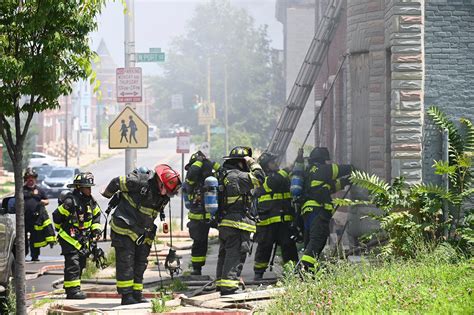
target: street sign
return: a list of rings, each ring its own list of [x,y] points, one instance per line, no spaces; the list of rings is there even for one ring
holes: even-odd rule
[[[171,96],[171,109],[174,110],[178,110],[183,109],[183,98],[182,94],[175,94]]]
[[[109,149],[148,148],[148,126],[130,106],[126,106],[122,112],[118,115],[109,127]]]
[[[210,143],[208,142],[203,142],[200,147],[200,151],[208,158],[210,157]]]
[[[161,48],[149,48],[149,52],[152,53],[161,53]]]
[[[216,118],[215,107],[215,103],[204,103],[199,107],[198,112],[198,124],[201,125],[211,125],[215,119]]]
[[[116,68],[116,80],[117,102],[125,103],[132,102],[142,102],[142,69],[139,67],[135,67],[131,68]]]
[[[185,153],[189,153],[190,151],[190,134],[186,132],[179,132],[177,136],[177,147],[176,152],[184,154]]]
[[[165,53],[161,52],[157,52],[159,53],[137,53],[137,62],[164,62],[165,60]]]

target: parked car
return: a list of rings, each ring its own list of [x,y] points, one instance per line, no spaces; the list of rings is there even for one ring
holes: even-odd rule
[[[41,186],[44,180],[51,172],[54,167],[55,166],[47,165],[40,165],[42,166],[37,166],[33,167],[33,170],[38,174],[37,183]]]
[[[31,152],[29,156],[29,164],[27,164],[31,167],[39,166],[43,165],[60,166],[62,162],[62,160],[56,157],[40,152]]]
[[[66,167],[56,167],[52,169],[50,174],[43,180],[42,185],[45,191],[48,196],[57,197],[61,192],[65,190],[69,190],[67,185],[72,183],[75,176],[81,172],[78,168]]]
[[[15,213],[14,209],[8,209],[8,201],[14,197],[7,197],[2,200],[0,211],[0,313],[2,313],[2,303],[8,295],[8,290],[9,284],[13,275],[15,246],[14,246],[16,237],[15,222]]]
[[[161,138],[171,138],[176,136],[176,132],[174,128],[170,127],[160,128],[160,134],[159,134]]]
[[[149,136],[148,134],[149,141],[156,141],[158,138],[158,130],[157,126],[151,125],[148,126],[148,130]]]

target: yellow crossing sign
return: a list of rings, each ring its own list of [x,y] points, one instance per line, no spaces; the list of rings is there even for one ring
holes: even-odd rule
[[[203,103],[198,109],[198,124],[201,125],[211,125],[214,121],[216,118],[216,112],[215,103]]]
[[[109,125],[109,149],[145,148],[148,148],[148,126],[143,119],[141,119],[135,111],[130,106],[126,106],[113,122]]]

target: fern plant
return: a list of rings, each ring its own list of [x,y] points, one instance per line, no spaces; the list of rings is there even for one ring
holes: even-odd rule
[[[369,197],[367,201],[343,199],[334,199],[335,204],[342,206],[371,204],[382,210],[382,215],[369,215],[380,222],[380,229],[371,235],[383,233],[389,240],[381,249],[381,254],[388,255],[413,256],[420,242],[438,243],[448,241],[471,252],[474,244],[474,210],[465,210],[465,215],[461,217],[461,212],[467,201],[471,201],[474,191],[472,184],[473,179],[474,129],[472,122],[466,119],[460,119],[460,129],[442,112],[437,107],[430,107],[428,114],[439,128],[448,130],[449,144],[449,161],[434,161],[433,167],[436,174],[449,176],[449,189],[432,184],[420,184],[410,185],[406,183],[403,177],[394,178],[392,185],[377,176],[360,171],[354,171],[351,175],[351,182],[356,186],[367,189]],[[443,216],[443,207],[446,203],[449,207],[449,216]]]

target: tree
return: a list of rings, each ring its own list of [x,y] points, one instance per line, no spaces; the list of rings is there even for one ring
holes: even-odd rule
[[[230,130],[241,133],[247,133],[254,145],[265,147],[281,107],[284,103],[284,84],[281,64],[270,47],[266,26],[257,28],[253,19],[246,11],[232,6],[228,0],[221,1],[214,0],[198,5],[194,15],[188,23],[187,33],[175,39],[172,44],[167,61],[164,65],[164,75],[154,81],[157,103],[161,111],[167,117],[167,121],[184,124],[198,131],[195,94],[203,99],[207,99],[207,82],[208,62],[210,63],[211,77],[211,101],[216,102],[218,126],[223,126],[224,116],[224,87],[225,65],[227,65],[229,117]],[[184,109],[168,111],[171,95],[176,93],[183,94]],[[239,143],[233,143],[231,138],[231,146]]]
[[[58,107],[58,97],[71,93],[73,82],[90,76],[94,80],[91,63],[95,53],[90,49],[88,34],[97,28],[96,18],[104,5],[106,0],[85,0],[67,1],[45,0],[2,0],[0,4],[0,132],[13,165],[15,184],[16,212],[16,252],[15,259],[16,309],[18,314],[26,314],[25,277],[25,259],[23,182],[22,178],[24,146],[32,119],[35,113]]]

